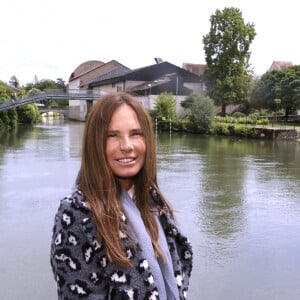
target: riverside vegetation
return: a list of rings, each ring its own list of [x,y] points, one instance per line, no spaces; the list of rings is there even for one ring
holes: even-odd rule
[[[188,96],[181,104],[185,111],[184,116],[180,117],[176,115],[175,99],[172,94],[163,93],[158,96],[155,107],[150,112],[157,130],[169,130],[186,132],[256,137],[258,133],[257,126],[269,126],[269,117],[283,115],[287,123],[290,115],[296,115],[300,107],[300,65],[292,66],[278,70],[268,71],[260,77],[254,77],[249,61],[251,53],[250,47],[256,35],[255,25],[249,22],[245,22],[240,9],[233,7],[227,7],[222,10],[217,9],[210,17],[211,26],[209,32],[203,36],[203,41],[206,65],[203,73],[200,77],[205,86],[206,96],[196,95]],[[19,122],[39,122],[34,105],[19,110],[0,113],[0,127],[6,126],[10,127]],[[58,77],[57,82],[49,80],[35,80],[36,84],[28,84],[23,88],[19,89],[19,95],[41,91],[45,89],[65,88],[64,81]],[[10,87],[0,83],[0,100],[10,101],[11,92],[18,88],[19,82],[13,75],[9,82]],[[230,116],[226,116],[226,108],[229,104],[239,107],[238,112]],[[221,107],[222,116],[217,116],[213,113],[215,105]],[[65,106],[69,102],[65,100]]]
[[[176,114],[176,100],[173,94],[165,92],[157,96],[154,108],[149,111],[155,126],[155,130],[162,131],[172,131],[193,133],[254,138],[259,137],[258,127],[271,125],[267,115],[267,111],[257,111],[247,115],[242,112],[236,112],[231,115],[221,116],[214,114],[214,102],[208,97],[200,95],[194,95],[188,96],[180,103],[184,110],[184,115],[180,117]],[[41,121],[40,113],[36,102],[4,111],[0,112],[0,129],[7,129],[14,128],[19,124],[35,124]],[[10,101],[10,96],[12,92],[11,88],[0,82],[0,98],[5,101]],[[42,91],[34,86],[27,91],[22,89],[19,95],[29,95]],[[44,86],[48,88],[50,83],[53,88],[53,82],[49,80]],[[54,101],[45,104],[58,104]],[[57,114],[51,114],[52,117],[57,117]],[[68,105],[67,100],[63,104]],[[47,113],[46,118],[51,116]]]
[[[0,129],[11,129],[17,127],[18,124],[35,124],[41,122],[41,116],[38,107],[36,103],[32,103],[16,107],[0,112]],[[10,86],[0,81],[0,98],[2,103],[11,102],[12,94],[17,91],[16,96],[19,97],[27,96],[31,96],[40,92],[46,89],[58,89],[65,88],[63,80],[58,79],[57,82],[50,80],[44,80],[40,81],[35,84],[28,84],[24,87],[19,87],[16,81]],[[57,102],[52,100],[43,101],[45,105],[57,105]],[[60,100],[59,105],[68,105],[68,100]]]

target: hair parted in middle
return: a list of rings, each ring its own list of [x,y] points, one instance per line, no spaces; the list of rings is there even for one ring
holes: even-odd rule
[[[98,100],[93,106],[87,118],[83,135],[82,148],[81,165],[77,179],[77,183],[84,196],[85,200],[91,209],[95,219],[99,242],[104,242],[107,250],[107,256],[110,261],[115,261],[119,266],[128,267],[131,265],[130,260],[127,258],[120,239],[119,232],[122,231],[121,218],[122,211],[120,201],[121,187],[116,177],[112,172],[107,160],[106,153],[107,134],[111,119],[116,109],[122,105],[127,105],[133,109],[138,119],[146,146],[145,159],[143,167],[134,179],[135,195],[136,204],[139,209],[147,231],[151,239],[155,252],[158,257],[164,258],[163,254],[158,245],[158,228],[155,217],[151,209],[151,204],[149,198],[149,191],[150,187],[154,188],[160,195],[172,214],[174,214],[170,206],[163,197],[159,191],[157,181],[157,170],[155,144],[152,122],[149,115],[142,105],[134,97],[127,93],[121,92],[107,94]]]

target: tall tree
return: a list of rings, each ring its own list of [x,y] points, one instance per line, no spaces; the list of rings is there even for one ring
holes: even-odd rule
[[[277,98],[277,94],[276,89],[278,92],[277,87],[280,82],[283,78],[282,72],[277,70],[273,70],[275,71],[266,72],[263,76],[255,82],[254,87],[251,94],[251,107],[259,109],[267,109],[275,111],[276,109],[276,104],[274,100]]]
[[[284,76],[277,87],[276,94],[277,92],[277,99],[280,99],[280,105],[285,111],[285,117],[287,121],[288,115],[295,112],[295,110],[300,108],[300,65],[290,67],[286,69],[282,70]]]
[[[56,82],[58,87],[64,89],[65,91],[66,87],[65,82],[62,78],[57,78]]]
[[[15,75],[11,76],[11,77],[9,81],[9,84],[10,86],[15,88],[19,88],[19,81]]]
[[[287,120],[289,114],[300,108],[300,65],[296,65],[282,70],[274,70],[274,71],[265,73],[256,83],[251,96],[251,101],[253,106],[258,108],[262,108],[274,110],[281,108],[285,110],[285,116]],[[275,101],[280,98],[280,103]]]
[[[210,20],[211,24],[209,33],[203,37],[205,56],[207,66],[204,72],[203,78],[207,88],[207,93],[214,101],[216,105],[221,105],[223,115],[226,111],[226,105],[244,103],[248,102],[252,84],[252,72],[250,69],[249,60],[251,52],[249,50],[251,44],[256,34],[253,24],[244,22],[241,11],[237,8],[232,7],[221,10],[217,9],[215,14],[211,15]]]

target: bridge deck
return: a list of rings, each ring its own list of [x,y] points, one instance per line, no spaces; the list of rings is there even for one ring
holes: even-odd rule
[[[65,92],[61,90],[46,90],[46,91],[27,97],[21,97],[23,98],[17,97],[17,99],[13,102],[2,102],[0,105],[0,111],[2,111],[10,109],[14,107],[25,105],[31,103],[36,103],[41,102],[47,100],[76,100],[91,101],[96,100],[103,96],[105,94],[101,93],[96,93],[84,92],[86,93],[80,92],[81,93],[75,92],[68,92],[70,91]]]

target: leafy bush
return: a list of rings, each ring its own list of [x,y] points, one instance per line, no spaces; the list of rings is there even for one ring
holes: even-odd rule
[[[241,115],[241,113],[234,113],[237,115],[231,116],[224,116],[226,117],[219,116],[215,116],[214,121],[217,122],[232,124],[242,124],[247,125],[245,124],[254,125],[265,125],[269,123],[268,119],[266,118],[262,118],[256,113],[246,116]]]
[[[197,133],[201,133],[208,132],[213,118],[213,108],[214,106],[213,102],[210,98],[200,95],[194,95],[188,96],[181,104],[188,112],[186,117],[187,121],[185,125],[186,130],[192,132]]]
[[[210,128],[210,133],[214,135],[232,136],[243,137],[255,138],[258,137],[259,133],[257,129],[252,127],[249,127],[237,124],[231,124],[216,122],[215,124],[214,122]]]
[[[40,119],[40,114],[36,104],[34,103],[33,103],[17,107],[19,123],[28,124],[32,124],[37,123]]]
[[[15,108],[13,108],[8,110],[2,111],[0,113],[0,120],[1,120],[0,124],[0,128],[4,128],[4,127],[9,129],[12,128],[16,127],[18,122],[18,116],[17,112]]]
[[[243,117],[244,117],[245,114],[241,112],[237,111],[239,112],[234,112],[232,115],[232,117],[236,118]]]
[[[228,136],[230,135],[230,131],[227,124],[217,123],[212,123],[210,129],[210,133],[214,135],[221,135]]]
[[[172,123],[173,121],[177,119],[176,112],[176,102],[174,96],[170,93],[164,92],[159,95],[156,99],[155,105],[154,109],[149,111],[157,130],[158,129],[164,131],[169,130],[170,126],[170,119]]]

